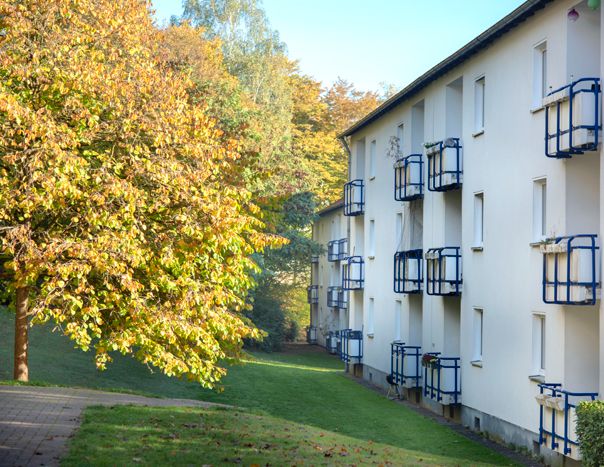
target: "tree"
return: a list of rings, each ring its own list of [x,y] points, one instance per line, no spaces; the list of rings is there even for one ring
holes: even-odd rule
[[[95,348],[97,366],[104,369],[113,350],[132,355],[172,376],[187,377],[211,388],[225,372],[220,362],[238,357],[243,339],[260,336],[243,314],[247,292],[254,282],[249,274],[257,269],[250,254],[281,242],[264,233],[249,191],[237,181],[237,142],[228,139],[193,97],[194,84],[181,72],[162,61],[158,32],[152,25],[147,3],[137,0],[78,0],[76,8],[71,0],[0,0],[0,205],[1,256],[7,258],[1,278],[16,297],[16,327],[15,378],[27,380],[27,319],[37,323],[52,320],[82,349]]]
[[[290,156],[292,108],[292,93],[289,78],[296,70],[296,64],[287,58],[285,44],[280,41],[278,33],[271,28],[265,13],[255,0],[185,0],[183,18],[197,28],[206,40],[220,40],[225,64],[230,74],[237,78],[252,104],[253,117],[250,121],[246,149],[258,157],[257,169],[263,176],[256,179],[258,183],[250,187],[256,195],[264,199],[276,196],[286,196],[304,189],[307,176],[304,166]]]

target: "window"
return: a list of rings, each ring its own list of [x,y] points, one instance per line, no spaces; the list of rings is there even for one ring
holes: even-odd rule
[[[397,134],[398,142],[399,146],[400,156],[404,156],[404,126],[405,125],[401,124],[397,126]]]
[[[395,302],[394,319],[394,325],[395,327],[394,332],[394,340],[399,341],[401,340],[401,323],[402,307],[402,303],[400,300],[396,300]]]
[[[533,333],[532,366],[534,374],[540,375],[544,375],[546,364],[546,359],[545,344],[546,340],[545,327],[545,316],[542,314],[533,314],[532,335]]]
[[[473,246],[476,248],[483,248],[484,232],[484,193],[476,193],[474,196],[474,239]]]
[[[376,166],[376,140],[372,140],[370,144],[370,150],[369,171],[369,177],[370,179],[375,178]]]
[[[533,185],[533,242],[539,242],[547,238],[547,233],[547,187],[546,178],[534,180]]]
[[[368,254],[369,258],[371,258],[375,257],[375,220],[371,219],[369,225],[369,243]]]
[[[369,298],[368,310],[367,315],[367,334],[371,336],[373,336],[374,332],[374,298]]]
[[[473,350],[473,361],[482,361],[483,357],[483,310],[479,308],[474,308],[474,326],[473,333],[474,337]]]
[[[403,239],[403,214],[401,213],[397,213],[396,216],[396,224],[395,239],[396,247],[397,251],[402,251]]]
[[[479,133],[484,131],[485,117],[485,78],[481,77],[475,81],[475,133]]]
[[[543,42],[534,48],[533,57],[533,109],[538,109],[542,107],[542,100],[548,92],[547,79],[547,42]]]

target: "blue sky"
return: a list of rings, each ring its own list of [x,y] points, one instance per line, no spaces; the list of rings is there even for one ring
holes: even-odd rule
[[[462,46],[521,4],[522,0],[265,0],[262,4],[273,28],[279,31],[281,38],[287,45],[290,58],[298,60],[302,71],[329,85],[339,76],[354,83],[359,90],[377,90],[382,82],[401,88]],[[182,12],[181,0],[152,0],[160,21]]]

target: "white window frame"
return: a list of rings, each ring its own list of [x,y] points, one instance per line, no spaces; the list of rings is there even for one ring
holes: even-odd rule
[[[531,366],[533,375],[544,376],[546,369],[547,361],[546,344],[547,340],[546,323],[546,317],[544,313],[536,312],[532,314],[532,359]]]
[[[474,105],[474,136],[477,136],[483,133],[485,128],[485,102],[486,82],[485,77],[483,74],[474,81],[474,94],[475,98]]]
[[[532,243],[537,243],[541,242],[547,238],[547,177],[541,177],[533,180],[533,197],[532,220]]]
[[[474,221],[473,244],[473,249],[479,251],[483,249],[484,245],[484,191],[474,193]]]
[[[368,247],[368,259],[374,259],[376,251],[376,238],[375,219],[370,219],[369,224]]]
[[[372,337],[374,336],[375,326],[374,320],[375,306],[375,301],[373,297],[370,297],[369,299],[367,311],[367,335],[368,337]]]
[[[369,166],[369,179],[371,180],[375,179],[376,173],[376,169],[377,147],[377,140],[373,139],[370,143]]]
[[[473,353],[472,362],[475,363],[482,362],[484,353],[484,308],[474,307],[473,321]]]
[[[542,41],[533,48],[533,94],[532,111],[540,110],[543,106],[543,99],[549,91],[547,82],[548,78],[547,70],[548,66],[548,59],[547,40]]]
[[[401,212],[397,212],[395,220],[395,247],[397,251],[402,251],[403,247],[403,240],[404,218],[404,214]]]
[[[395,300],[394,309],[394,327],[395,325],[394,340],[396,341],[400,341],[402,337],[401,335],[402,317],[402,300]]]

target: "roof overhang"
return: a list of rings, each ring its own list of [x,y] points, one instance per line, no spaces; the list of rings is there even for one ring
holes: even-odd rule
[[[337,136],[341,138],[351,136],[415,94],[432,82],[456,67],[512,29],[533,15],[538,11],[554,0],[528,0],[498,22],[453,54],[425,73],[346,130]]]

